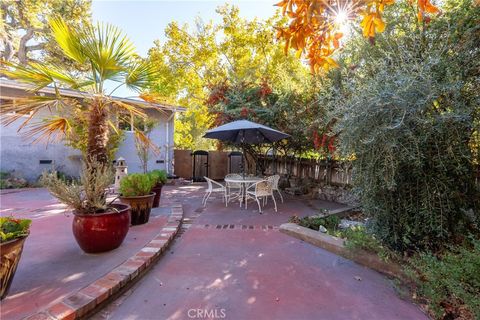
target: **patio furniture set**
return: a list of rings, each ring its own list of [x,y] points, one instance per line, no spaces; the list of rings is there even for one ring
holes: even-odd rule
[[[275,210],[277,213],[277,205],[274,193],[275,191],[279,194],[282,204],[283,202],[283,197],[278,187],[278,184],[280,177],[279,175],[274,175],[263,178],[254,176],[245,176],[238,174],[229,174],[224,177],[225,185],[209,178],[204,177],[207,182],[207,189],[201,204],[205,206],[212,193],[222,194],[222,199],[226,206],[232,201],[238,199],[241,208],[244,203],[247,210],[248,206],[248,200],[256,200],[260,213],[262,213],[262,206],[265,206],[268,202],[268,198],[272,198]]]

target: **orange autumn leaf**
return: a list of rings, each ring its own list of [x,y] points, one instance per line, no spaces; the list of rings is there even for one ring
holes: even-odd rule
[[[317,72],[335,67],[336,63],[332,55],[341,47],[340,40],[341,36],[335,23],[336,14],[342,10],[348,10],[349,21],[360,15],[364,16],[360,24],[364,37],[368,38],[373,45],[376,34],[381,33],[386,29],[386,23],[382,16],[386,7],[394,4],[396,0],[352,0],[348,1],[312,0],[283,0],[274,5],[282,8],[282,14],[290,18],[290,24],[283,28],[278,29],[277,37],[285,41],[285,54],[291,48],[297,50],[297,56],[303,53],[309,62],[312,72]],[[441,11],[429,0],[407,0],[416,4],[419,22],[425,18],[429,21],[428,14],[437,14]]]

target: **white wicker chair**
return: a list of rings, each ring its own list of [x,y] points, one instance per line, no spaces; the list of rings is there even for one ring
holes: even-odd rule
[[[227,195],[226,197],[227,203],[231,200],[233,199],[240,198],[240,200],[243,195],[243,188],[242,183],[230,182],[226,182],[226,191]],[[226,174],[225,179],[231,178],[240,179],[243,177],[239,174]]]
[[[282,204],[284,202],[282,194],[280,191],[278,186],[280,178],[280,175],[271,175],[273,176],[269,176],[267,179],[272,185],[272,187],[273,191],[277,191],[280,196]]]
[[[275,198],[273,192],[272,184],[267,180],[262,180],[250,186],[246,189],[245,200],[245,207],[247,210],[248,199],[255,199],[258,205],[259,211],[262,214],[262,208],[260,202],[261,199],[265,205],[267,197],[272,197],[274,203],[275,211],[277,213],[277,206]]]
[[[227,202],[227,194],[225,186],[209,178],[205,177],[204,178],[207,182],[207,189],[202,201],[202,203],[205,207],[209,198],[212,193],[222,193],[222,203],[224,200],[226,204]]]

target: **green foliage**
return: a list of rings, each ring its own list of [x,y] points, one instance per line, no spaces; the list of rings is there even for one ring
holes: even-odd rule
[[[1,58],[7,61],[13,60],[25,65],[29,61],[40,61],[49,63],[69,69],[73,69],[80,66],[68,59],[62,54],[61,50],[56,44],[48,26],[48,20],[55,16],[61,16],[70,23],[77,27],[81,25],[89,25],[91,18],[91,1],[87,0],[52,0],[30,1],[3,0],[1,3],[2,21],[0,24],[0,37],[2,44]]]
[[[341,221],[339,217],[335,215],[329,215],[331,216],[323,217],[311,216],[300,218],[297,216],[290,217],[289,222],[298,224],[298,225],[318,231],[320,226],[324,226],[327,230],[327,234],[337,237],[345,239],[345,243],[346,247],[353,250],[360,249],[372,252],[378,254],[380,258],[387,260],[395,256],[395,254],[383,246],[379,239],[378,239],[364,226],[354,226],[344,229],[339,229],[338,227]]]
[[[408,274],[411,275],[417,285],[417,289],[418,293],[421,297],[425,298],[431,312],[436,319],[480,319],[480,240],[472,240],[472,245],[461,246],[452,248],[442,254],[422,253],[410,259],[408,270]]]
[[[83,214],[89,214],[102,213],[106,211],[108,207],[106,201],[106,190],[113,182],[114,175],[113,170],[110,166],[102,164],[96,161],[86,162],[83,168],[80,183],[70,182],[61,179],[56,172],[49,173],[45,171],[40,180],[43,186],[47,188],[52,195],[60,201],[73,209],[76,213]]]
[[[286,155],[294,154],[299,155],[313,149],[311,134],[313,119],[318,116],[315,110],[309,107],[313,101],[313,94],[306,91],[293,91],[286,89],[275,89],[275,85],[265,80],[254,83],[243,83],[232,84],[228,82],[223,82],[211,87],[208,103],[210,113],[215,114],[215,120],[214,125],[221,125],[231,121],[245,119],[267,125],[291,135],[291,137],[280,142],[275,145],[278,151]],[[259,146],[249,146],[252,150],[251,154],[260,153]]]
[[[320,217],[312,216],[300,218],[298,216],[294,216],[290,217],[289,222],[298,224],[301,226],[315,230],[319,230],[319,226],[324,226],[329,232],[333,232],[337,230],[341,219],[335,215],[331,215],[326,217]]]
[[[26,180],[22,178],[15,177],[15,176],[8,172],[0,172],[0,189],[11,189],[24,188],[28,186],[28,184]]]
[[[475,127],[478,123],[479,87],[479,75],[478,22],[480,18],[480,7],[472,5],[470,0],[446,1],[444,14],[426,27],[419,26],[414,14],[403,4],[395,5],[391,21],[395,21],[384,34],[377,37],[374,47],[359,35],[353,38],[349,46],[345,50],[341,59],[343,67],[330,75],[339,78],[336,89],[342,99],[334,99],[336,105],[335,114],[340,120],[335,130],[341,134],[342,148],[345,156],[354,154],[354,182],[361,199],[364,212],[373,217],[374,232],[383,243],[396,250],[437,249],[473,227],[475,220],[479,220],[479,190],[475,187],[474,174],[475,155],[470,146]],[[469,210],[473,215],[466,215]]]
[[[354,249],[361,249],[378,254],[381,259],[387,260],[393,256],[394,254],[389,250],[383,246],[379,239],[376,238],[374,234],[368,232],[367,228],[363,226],[353,226],[343,230],[341,230],[337,236],[341,237],[345,239],[345,244],[347,248]]]
[[[187,111],[176,118],[175,131],[175,143],[177,147],[188,149],[210,149],[214,146],[212,140],[201,138],[203,134],[212,124],[213,119],[206,106],[210,86],[228,79],[235,84],[256,82],[263,78],[267,78],[278,87],[294,90],[302,90],[308,74],[307,68],[291,53],[284,55],[282,43],[275,41],[273,29],[284,19],[277,15],[264,21],[256,19],[250,21],[241,17],[238,8],[228,5],[218,7],[217,12],[221,18],[221,23],[204,22],[199,18],[193,27],[172,22],[165,29],[166,43],[156,42],[149,54],[150,60],[160,69],[160,74],[151,90],[170,102],[187,107]]]
[[[129,174],[123,178],[120,182],[120,192],[122,196],[129,197],[149,195],[152,189],[156,182],[150,175],[146,174]]]
[[[167,181],[167,172],[164,170],[153,170],[148,173],[148,174],[150,177],[154,182],[154,184],[158,184],[157,183],[161,184],[165,184]]]
[[[31,220],[27,219],[16,219],[12,217],[0,217],[0,242],[5,242],[28,235],[31,222]]]

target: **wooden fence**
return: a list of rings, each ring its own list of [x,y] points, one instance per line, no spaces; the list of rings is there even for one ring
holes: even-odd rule
[[[258,156],[258,165],[249,157],[245,163],[247,172],[253,174],[261,174],[262,168],[264,168],[263,173],[268,175],[273,174],[279,174],[291,178],[310,179],[316,182],[321,183],[337,185],[349,185],[351,182],[351,171],[352,167],[350,162],[343,162],[319,160],[303,159],[288,157],[284,157]],[[213,179],[222,179],[226,174],[230,172],[228,152],[214,151],[209,151],[208,170],[208,176]],[[193,162],[191,150],[175,150],[174,154],[175,160],[175,174],[181,178],[191,179],[193,175]]]
[[[319,183],[331,185],[350,185],[352,177],[352,163],[350,162],[329,161],[325,160],[306,159],[287,157],[280,157],[262,156],[258,159],[264,164],[260,164],[265,170],[266,175],[275,173],[289,177],[293,177],[303,179],[309,179]]]
[[[259,174],[261,170],[260,168],[264,168],[264,173],[268,175],[273,174],[279,174],[291,178],[310,179],[316,182],[332,185],[339,185],[341,186],[350,185],[352,180],[352,163],[347,161],[343,162],[285,157],[258,156],[259,165],[255,165],[255,162],[249,158],[245,163],[247,172],[253,174]],[[228,152],[216,151],[209,151],[208,176],[213,179],[220,180],[231,171],[229,164]],[[188,179],[192,179],[193,165],[191,150],[175,150],[175,174],[180,177]],[[476,182],[480,187],[480,166],[475,169],[476,177]]]

